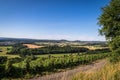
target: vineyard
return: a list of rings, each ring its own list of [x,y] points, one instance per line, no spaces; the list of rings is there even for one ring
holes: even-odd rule
[[[27,57],[23,59],[19,58],[15,58],[7,59],[4,57],[0,57],[0,58],[2,62],[1,66],[0,64],[0,69],[1,73],[0,74],[0,78],[5,78],[3,77],[11,78],[9,77],[15,78],[19,78],[21,77],[28,78],[38,75],[44,75],[51,72],[55,72],[61,69],[71,68],[78,65],[84,65],[92,62],[96,60],[104,58],[109,56],[109,54],[108,53],[88,54],[82,54],[82,55],[78,53],[79,54],[72,54],[66,55],[59,57],[54,57],[49,55],[48,57],[38,57],[38,58],[34,56],[27,56]]]

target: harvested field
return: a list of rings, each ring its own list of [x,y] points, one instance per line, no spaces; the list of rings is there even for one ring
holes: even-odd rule
[[[93,46],[71,46],[74,47],[83,47],[87,48],[91,50],[102,49],[107,49],[109,47],[105,47]]]
[[[29,48],[33,48],[31,49],[37,48],[41,48],[45,46],[40,46],[33,44],[22,44],[24,45],[28,47]]]

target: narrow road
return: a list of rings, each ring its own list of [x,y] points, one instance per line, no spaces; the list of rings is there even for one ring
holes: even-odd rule
[[[95,62],[94,62],[91,64],[86,65],[82,66],[78,66],[77,68],[70,70],[65,71],[65,72],[54,73],[49,75],[47,75],[40,77],[32,79],[30,80],[70,80],[71,76],[73,76],[75,74],[82,72],[95,71],[100,70],[107,62],[107,60],[105,59],[101,60],[99,60]]]

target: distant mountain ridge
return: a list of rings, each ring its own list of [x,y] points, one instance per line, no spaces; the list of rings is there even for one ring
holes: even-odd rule
[[[39,42],[37,41],[42,42],[83,42],[94,43],[107,42],[105,41],[85,41],[77,40],[71,41],[63,39],[59,40],[55,40],[45,39],[35,39],[21,38],[12,38],[4,37],[0,37],[0,41],[27,41],[36,42],[34,41]]]

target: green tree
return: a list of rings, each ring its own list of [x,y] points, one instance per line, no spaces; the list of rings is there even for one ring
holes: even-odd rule
[[[111,0],[111,1],[108,5],[103,8],[102,9],[102,13],[99,18],[99,25],[102,26],[100,30],[100,34],[103,35],[105,35],[107,41],[111,43],[108,44],[114,43],[113,42],[117,40],[114,40],[120,38],[120,0]],[[110,45],[111,49],[113,50],[112,46],[114,45]]]
[[[115,62],[116,61],[120,59],[118,59],[120,54],[119,51],[120,53],[120,0],[111,0],[111,2],[106,6],[102,8],[102,13],[99,18],[99,25],[101,26],[100,33],[102,35],[104,35],[109,44],[110,48],[114,54],[111,55],[113,55],[111,59]]]

